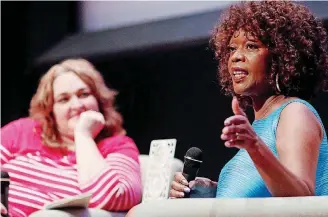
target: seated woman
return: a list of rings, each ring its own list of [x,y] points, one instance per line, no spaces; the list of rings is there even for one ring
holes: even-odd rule
[[[18,119],[8,124],[1,129],[1,170],[7,171],[10,175],[9,200],[9,214],[16,217],[27,216],[40,209],[46,204],[60,199],[88,192],[92,194],[89,207],[112,211],[120,211],[127,210],[140,202],[142,193],[140,168],[138,158],[139,152],[133,140],[125,135],[125,131],[122,127],[122,116],[114,109],[114,101],[116,92],[107,87],[101,75],[88,61],[81,59],[69,59],[50,68],[48,72],[42,77],[37,90],[31,101],[30,108],[30,117]],[[7,212],[3,208],[2,213]]]
[[[207,192],[207,196],[220,197],[277,197],[323,195],[328,195],[328,150],[327,137],[324,126],[317,112],[308,102],[317,92],[326,88],[328,73],[327,35],[321,22],[312,15],[306,7],[290,1],[255,1],[231,6],[221,23],[216,26],[211,41],[219,64],[218,73],[223,91],[227,94],[235,96],[232,101],[232,110],[234,115],[226,119],[222,131],[221,137],[226,147],[240,149],[238,153],[223,167],[217,183],[207,179],[200,178],[188,184],[180,172],[176,174],[170,193],[170,197],[179,198],[190,192],[190,187],[205,186],[218,189],[211,194]],[[252,106],[255,114],[255,121],[251,124],[242,109],[248,104]]]

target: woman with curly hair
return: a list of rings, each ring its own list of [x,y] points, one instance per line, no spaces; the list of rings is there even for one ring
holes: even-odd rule
[[[101,75],[90,62],[83,59],[69,59],[51,67],[47,73],[41,78],[38,88],[30,103],[30,117],[16,120],[8,124],[1,129],[1,170],[8,172],[10,176],[9,197],[9,214],[16,217],[33,215],[34,216],[51,216],[51,210],[47,212],[43,210],[35,213],[49,203],[69,197],[80,195],[84,193],[91,194],[90,208],[98,208],[98,210],[89,210],[92,217],[94,212],[101,214],[101,210],[112,211],[126,211],[141,201],[141,176],[138,158],[139,152],[133,140],[125,135],[122,116],[115,110],[114,103],[116,92],[107,87]],[[8,212],[2,206],[1,213]],[[58,216],[58,212],[52,214]]]
[[[256,2],[247,2],[231,6],[221,22],[215,27],[211,40],[219,64],[218,73],[223,91],[228,95],[234,96],[232,102],[232,110],[234,115],[225,120],[221,136],[228,148],[234,147],[241,150],[223,167],[219,177],[218,183],[202,178],[197,179],[191,183],[186,182],[181,173],[177,173],[169,195],[174,198],[182,197],[198,186],[217,188],[211,196],[222,197],[254,197],[328,195],[328,150],[327,137],[324,126],[317,112],[308,102],[317,92],[326,89],[328,72],[327,36],[322,23],[312,15],[306,7],[290,1],[258,1]],[[248,105],[252,105],[255,115],[255,120],[251,125],[242,108]]]

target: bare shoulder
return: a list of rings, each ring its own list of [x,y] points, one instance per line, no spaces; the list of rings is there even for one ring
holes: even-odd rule
[[[305,133],[309,133],[313,136],[319,136],[321,139],[323,135],[323,130],[320,121],[310,109],[308,106],[303,103],[299,102],[293,102],[289,104],[282,110],[280,117],[278,128],[278,131],[287,133],[291,131],[292,130],[297,130],[299,134]]]

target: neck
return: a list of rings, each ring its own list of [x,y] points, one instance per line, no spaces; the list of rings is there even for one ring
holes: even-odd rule
[[[75,150],[75,147],[74,138],[70,137],[71,136],[62,135],[61,138],[62,141],[61,142],[62,147],[66,147],[68,150],[73,151]]]
[[[250,97],[252,98],[252,102],[255,115],[255,119],[260,119],[266,117],[275,107],[277,105],[284,99],[284,96],[282,95],[266,95],[262,96]]]

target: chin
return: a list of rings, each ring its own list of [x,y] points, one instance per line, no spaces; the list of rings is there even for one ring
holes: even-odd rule
[[[247,91],[243,89],[239,88],[234,88],[234,93],[238,95],[247,96],[249,95]]]
[[[78,119],[74,118],[75,119],[70,120],[68,124],[68,130],[74,132],[75,127],[76,127]]]
[[[233,87],[234,93],[238,95],[247,96],[251,96],[253,92],[254,91],[250,91],[252,90],[251,86],[249,86],[241,84],[234,84]]]

